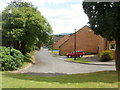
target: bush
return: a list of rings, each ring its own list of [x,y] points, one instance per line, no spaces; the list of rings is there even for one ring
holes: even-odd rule
[[[105,50],[105,52],[104,50],[100,56],[100,60],[103,61],[108,61],[113,59],[113,55],[112,51],[108,50]]]
[[[38,48],[35,44],[34,49],[35,50],[40,50],[39,47]]]
[[[58,49],[52,49],[55,50],[60,50]]]
[[[1,68],[3,71],[8,70],[16,70],[23,65],[24,60],[24,56],[23,55],[20,51],[12,48],[11,56],[10,53],[10,48],[2,47],[0,47],[1,52],[0,56],[2,63],[2,67]]]

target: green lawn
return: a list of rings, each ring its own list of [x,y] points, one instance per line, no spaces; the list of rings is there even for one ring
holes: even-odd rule
[[[54,54],[59,54],[59,51],[52,51],[49,53]]]
[[[31,75],[22,74],[18,74],[5,72],[2,73],[3,76],[2,79],[3,80],[2,83],[3,88],[116,88],[118,87],[117,74],[115,71],[105,71],[103,72],[99,72],[83,74],[79,74],[67,75],[61,76],[47,77]]]
[[[68,61],[69,61],[82,63],[90,63],[88,61],[83,58],[76,58],[76,60],[73,59],[75,58],[69,58],[65,60]]]

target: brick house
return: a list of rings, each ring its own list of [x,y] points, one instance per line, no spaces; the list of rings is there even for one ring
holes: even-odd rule
[[[70,35],[66,35],[64,36],[58,40],[58,41],[54,43],[53,48],[54,49],[59,49],[60,45],[62,44],[67,40],[68,40]]]
[[[85,53],[98,53],[99,50],[98,49],[100,36],[94,34],[94,30],[93,32],[87,25],[85,26],[76,32],[76,50],[81,50],[81,49],[85,51]],[[65,55],[66,53],[74,51],[74,44],[75,34],[74,34],[70,36],[69,39],[64,42],[60,47],[59,55],[60,54],[61,55]]]
[[[54,43],[58,41],[59,39],[63,37],[64,36],[54,36],[52,37],[54,42]]]
[[[100,35],[99,46],[99,54],[98,52],[99,56],[101,56],[99,55],[103,52],[101,51],[107,50],[111,50],[113,53],[113,58],[115,58],[115,54],[116,46],[116,42],[114,41],[107,41],[104,37],[103,39]]]

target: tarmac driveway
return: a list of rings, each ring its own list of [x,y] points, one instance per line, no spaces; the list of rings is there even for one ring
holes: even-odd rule
[[[83,64],[75,63],[67,62],[58,58],[52,56],[52,53],[51,55],[47,49],[45,49],[41,48],[41,50],[35,54],[36,60],[35,64],[34,64],[30,67],[25,70],[24,71],[23,73],[39,75],[48,76],[54,76],[58,75],[71,74],[83,73],[87,73],[99,71],[111,70],[115,70],[115,66],[109,66],[97,65],[93,65]]]

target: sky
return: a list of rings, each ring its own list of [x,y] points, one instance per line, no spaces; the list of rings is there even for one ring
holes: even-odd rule
[[[53,30],[53,34],[68,33],[74,33],[74,29],[78,30],[86,25],[87,25],[88,19],[87,15],[84,12],[82,6],[82,1],[84,0],[23,0],[21,1],[31,2],[41,13],[47,20],[50,24]],[[0,11],[1,13],[3,9],[4,11],[4,9],[8,4],[9,3],[14,0],[0,0]]]

